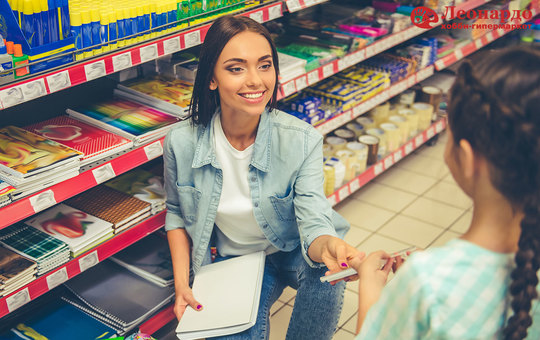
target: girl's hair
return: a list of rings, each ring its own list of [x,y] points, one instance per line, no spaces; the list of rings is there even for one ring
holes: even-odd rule
[[[540,52],[522,47],[507,49],[491,54],[474,70],[468,61],[460,67],[456,81],[451,90],[448,117],[456,145],[462,139],[468,140],[474,150],[486,158],[490,165],[490,179],[493,184],[511,203],[513,207],[524,212],[524,217],[521,222],[521,233],[518,244],[519,248],[515,256],[516,267],[511,274],[510,292],[512,296],[512,308],[514,313],[503,331],[504,339],[524,339],[527,335],[527,329],[532,323],[530,312],[532,300],[537,298],[538,271],[540,263]]]
[[[209,87],[211,81],[213,77],[214,69],[218,59],[225,45],[236,35],[243,32],[248,31],[260,34],[267,40],[270,45],[272,52],[273,65],[275,70],[276,78],[276,83],[271,100],[268,105],[271,109],[275,108],[277,103],[277,81],[279,73],[278,57],[276,48],[271,38],[270,34],[264,26],[249,18],[241,16],[236,17],[228,15],[219,18],[213,23],[207,33],[199,55],[199,67],[196,75],[193,92],[191,100],[190,115],[194,124],[201,124],[206,127],[210,122],[217,108],[220,104],[219,98],[219,94],[217,90],[212,91]]]

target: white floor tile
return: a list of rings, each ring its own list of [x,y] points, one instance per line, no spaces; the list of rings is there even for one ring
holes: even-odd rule
[[[345,330],[354,334],[356,332],[356,328],[357,324],[358,313],[355,313],[342,327],[341,329]]]
[[[419,154],[430,157],[435,158],[440,160],[444,160],[445,141],[441,142],[439,139],[436,144],[432,146],[426,145],[422,146],[417,152]]]
[[[397,164],[397,168],[403,169],[411,171],[430,177],[441,179],[449,173],[446,164],[442,160],[438,160],[431,157],[424,156],[420,154],[413,154],[401,161]]]
[[[453,177],[451,173],[448,173],[442,180],[443,182],[452,184],[457,185],[457,184]]]
[[[398,215],[381,228],[377,233],[421,248],[425,248],[444,232],[444,231],[440,228],[413,218],[401,215]]]
[[[338,328],[342,327],[358,310],[358,294],[354,292],[349,290],[345,290],[343,306],[339,321],[338,322]]]
[[[423,195],[425,197],[454,206],[464,209],[469,209],[472,205],[472,200],[456,185],[442,181],[436,184]]]
[[[355,334],[351,333],[346,330],[342,329],[339,329],[335,334],[333,338],[333,340],[354,340],[355,338]]]
[[[465,210],[447,205],[442,203],[421,197],[418,198],[418,199],[405,209],[403,210],[402,214],[444,228],[446,228],[456,221]]]
[[[452,231],[446,231],[430,245],[430,249],[432,247],[439,247],[444,245],[450,240],[458,238],[461,235]]]
[[[462,234],[466,232],[470,226],[472,219],[472,210],[469,210],[464,213],[450,228],[451,231]]]
[[[380,184],[376,183],[371,183],[360,190],[354,197],[356,199],[391,211],[398,212],[400,211],[412,202],[417,197],[415,195]]]
[[[397,189],[415,194],[422,194],[434,185],[438,180],[434,178],[418,174],[414,172],[398,168],[394,168],[378,177],[374,180],[378,183]]]
[[[413,245],[407,243],[398,241],[379,234],[372,234],[367,240],[360,244],[357,248],[367,254],[369,254],[375,251],[383,250],[389,253],[393,253],[412,246]]]
[[[352,225],[350,229],[346,235],[344,239],[345,241],[346,242],[352,246],[356,247],[368,237],[371,235],[371,232],[367,230]]]
[[[385,209],[363,202],[350,198],[348,198],[342,203],[336,206],[336,211],[344,217],[348,222],[357,227],[360,227],[372,231],[376,230],[396,214],[395,213]],[[366,189],[364,187],[360,190]]]
[[[292,314],[293,308],[290,306],[286,305],[282,308],[275,314],[270,317],[270,333],[269,340],[281,340],[285,339],[289,323]]]

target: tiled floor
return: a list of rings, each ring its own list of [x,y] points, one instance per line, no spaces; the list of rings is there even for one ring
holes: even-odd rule
[[[352,227],[346,237],[348,243],[367,253],[381,249],[390,253],[412,246],[426,248],[441,245],[463,233],[472,219],[472,202],[455,184],[443,160],[443,153],[446,136],[443,132],[435,146],[424,146],[340,204],[335,209],[351,223]],[[274,305],[271,310],[270,340],[284,340],[294,303],[295,291],[288,288]],[[357,282],[348,283],[342,313],[334,340],[354,339],[357,313]]]

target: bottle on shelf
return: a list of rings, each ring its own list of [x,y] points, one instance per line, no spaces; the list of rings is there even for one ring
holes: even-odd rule
[[[13,63],[14,67],[18,67],[23,65],[27,65],[29,63],[28,58],[28,56],[22,53],[22,48],[21,44],[14,44],[14,48]],[[14,78],[17,79],[25,76],[29,74],[30,73],[28,65],[24,67],[22,67],[15,69],[15,73]]]
[[[13,69],[13,60],[10,54],[8,54],[6,46],[4,40],[0,34],[0,84],[5,84],[9,82],[14,80],[13,71],[8,71]]]

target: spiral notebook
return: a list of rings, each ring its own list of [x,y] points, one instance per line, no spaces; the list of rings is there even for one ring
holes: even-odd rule
[[[196,311],[188,306],[176,329],[177,337],[182,340],[196,339],[234,334],[245,330],[255,325],[258,310],[264,272],[265,252],[258,252],[203,266],[195,276],[192,289],[195,297],[204,307],[202,311]]]

